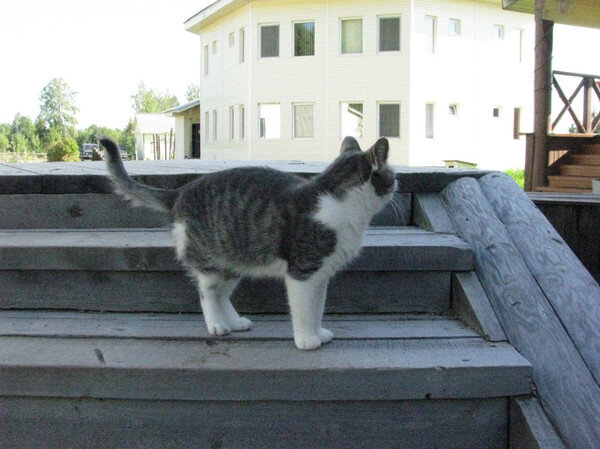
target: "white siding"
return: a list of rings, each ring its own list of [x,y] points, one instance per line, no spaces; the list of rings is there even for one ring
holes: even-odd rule
[[[513,109],[522,107],[522,129],[526,131],[531,115],[533,17],[529,15],[503,11],[499,1],[486,2],[471,0],[328,0],[324,2],[305,0],[253,0],[201,30],[202,47],[209,45],[209,75],[202,77],[201,105],[204,111],[218,110],[219,124],[218,141],[203,139],[202,157],[241,159],[269,159],[330,160],[336,156],[341,143],[340,102],[363,103],[363,138],[358,141],[366,150],[378,137],[378,103],[397,103],[401,105],[401,138],[390,139],[392,163],[416,165],[443,165],[443,160],[456,159],[476,163],[483,167],[503,168],[524,165],[524,140],[513,140]],[[361,18],[363,22],[363,54],[341,54],[340,19]],[[277,103],[281,105],[281,131],[279,139],[259,139],[258,104]],[[378,52],[378,17],[400,17],[400,52]],[[294,57],[293,34],[294,22],[315,21],[315,56]],[[314,116],[314,138],[294,139],[293,134],[293,104],[312,103]],[[279,24],[279,57],[259,58],[260,24]],[[425,19],[427,15],[437,17],[437,38],[435,55],[425,52]],[[435,104],[434,139],[425,139],[425,103]],[[245,105],[246,139],[239,140],[239,105]],[[239,28],[245,28],[245,63],[239,64]],[[505,25],[504,41],[493,41],[493,24]],[[235,139],[229,139],[229,107],[234,107],[235,123]],[[449,19],[460,19],[461,35],[450,36]],[[521,29],[525,38],[523,62],[518,62],[518,43]],[[459,116],[450,118],[448,111],[449,104],[458,104]],[[502,106],[502,117],[494,120],[491,109],[496,106]],[[235,44],[229,47],[229,35],[234,32]],[[217,41],[217,52],[213,55],[212,44]]]

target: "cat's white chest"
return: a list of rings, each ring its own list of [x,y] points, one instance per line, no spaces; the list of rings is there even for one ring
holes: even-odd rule
[[[378,205],[374,203],[374,192],[369,191],[369,186],[350,190],[344,199],[340,200],[330,195],[325,195],[320,198],[318,210],[314,217],[328,227],[335,230],[337,239],[335,252],[325,259],[322,270],[326,276],[331,276],[340,268],[358,256],[361,249],[365,231],[373,215],[378,209]]]

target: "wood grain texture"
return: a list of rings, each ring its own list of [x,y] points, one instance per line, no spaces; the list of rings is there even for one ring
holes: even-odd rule
[[[455,232],[452,224],[442,204],[438,194],[434,193],[415,193],[413,203],[413,220],[416,225],[422,228],[432,232],[453,234]]]
[[[525,397],[523,398],[514,398],[510,400],[509,413],[509,449],[566,449],[566,447],[547,417],[538,399],[531,397]]]
[[[452,308],[458,317],[490,341],[506,341],[507,338],[499,322],[487,296],[477,276],[474,272],[464,272],[460,273],[453,273],[452,278]]]
[[[482,191],[477,181],[471,178],[463,178],[448,186],[442,193],[442,198],[459,236],[469,243],[475,254],[476,262],[476,271],[509,340],[534,366],[534,379],[545,408],[553,422],[569,446],[575,448],[600,447],[600,388],[555,313]]]
[[[163,402],[79,399],[0,398],[0,439],[3,449],[56,449],[93,447],[97,449],[129,448],[134,449],[302,449],[317,448],[340,449],[502,449],[506,447],[507,421],[507,404],[505,399],[474,400],[306,402],[213,402],[167,401]]]
[[[387,400],[471,398],[487,398],[529,394],[532,387],[532,366],[508,344],[486,342],[477,338],[368,340],[334,340],[317,351],[297,351],[291,338],[285,341],[234,341],[215,338],[194,340],[162,339],[88,338],[0,337],[0,396],[145,399],[160,400],[256,401],[341,400]]]
[[[206,330],[203,317],[199,314],[163,314],[95,313],[24,311],[0,311],[0,336],[22,336],[60,338],[119,338],[186,339],[195,340],[211,338]],[[478,334],[457,320],[443,317],[431,318],[407,315],[390,314],[385,316],[353,315],[336,315],[331,317],[325,316],[324,326],[334,333],[336,340],[376,339],[380,340],[405,339],[474,338],[479,338]],[[289,340],[293,334],[289,315],[248,315],[255,325],[249,332],[235,332],[214,340],[219,341]]]
[[[181,271],[94,271],[0,270],[0,309],[41,309],[131,312],[199,312],[199,297],[194,282]],[[450,308],[450,272],[438,271],[429,272],[415,271],[345,271],[335,276],[329,283],[326,313],[446,313]],[[244,279],[235,291],[232,300],[239,313],[289,313],[283,282],[275,280],[258,280]]]
[[[483,192],[531,272],[596,380],[600,383],[600,287],[576,256],[544,216],[535,206],[523,191],[508,175],[501,173],[494,173],[482,177],[479,182]]]

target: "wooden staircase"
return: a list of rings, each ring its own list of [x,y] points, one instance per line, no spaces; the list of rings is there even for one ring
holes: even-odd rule
[[[109,191],[101,164],[63,164],[38,166],[1,166],[0,225],[0,443],[3,448],[218,448],[462,448],[564,447],[533,395],[533,366],[508,342],[476,273],[472,249],[456,233],[437,192],[460,176],[484,174],[449,170],[431,173],[410,170],[397,176],[403,193],[396,194],[396,204],[377,216],[365,237],[363,255],[330,283],[325,324],[335,333],[335,340],[314,353],[294,349],[283,287],[276,281],[248,281],[239,286],[233,302],[256,323],[251,331],[217,338],[208,336],[199,313],[196,290],[177,262],[163,215],[138,209],[131,210]],[[152,185],[178,185],[190,179],[190,172],[198,169],[141,165],[131,162],[128,168]],[[306,174],[322,169],[291,164],[286,168]]]
[[[536,191],[547,192],[576,193],[592,193],[592,180],[596,179],[600,179],[600,144],[582,144],[577,149],[571,150],[549,167],[548,186],[542,187],[538,187]]]

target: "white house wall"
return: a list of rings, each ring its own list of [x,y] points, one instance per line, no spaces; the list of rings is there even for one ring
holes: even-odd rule
[[[523,166],[524,142],[513,138],[513,109],[523,107],[521,124],[531,123],[531,108],[533,19],[531,15],[502,11],[499,2],[452,0],[384,0],[360,1],[254,0],[201,30],[201,54],[202,158],[330,160],[337,154],[342,138],[340,128],[340,102],[362,102],[364,117],[362,147],[368,147],[378,138],[377,109],[378,102],[395,102],[401,105],[401,137],[390,140],[392,162],[398,164],[423,165],[442,165],[445,159],[457,159],[477,163],[481,166]],[[401,17],[401,52],[377,52],[378,17],[387,15]],[[344,18],[363,18],[363,53],[348,55],[340,52],[340,21]],[[280,139],[259,139],[258,106],[264,103],[279,103],[281,108]],[[293,57],[293,23],[298,21],[315,21],[315,56]],[[293,139],[293,103],[309,103],[314,105],[314,138]],[[259,58],[259,27],[263,24],[280,24],[280,55],[274,58]],[[435,56],[424,51],[424,18],[428,14],[438,18],[438,46]],[[435,133],[433,139],[425,139],[425,105],[428,101],[435,104]],[[524,61],[516,65],[513,41],[519,29],[525,30]],[[492,42],[493,24],[503,24],[507,33],[503,42]],[[449,18],[461,19],[461,36],[448,36]],[[239,107],[244,104],[246,130],[244,141],[239,138]],[[239,31],[245,29],[245,63],[239,64]],[[234,140],[229,138],[229,107],[234,107]],[[448,106],[451,102],[459,105],[459,117],[449,119]],[[209,75],[204,75],[204,47],[209,49]],[[217,111],[218,122],[217,139],[213,135],[213,111]],[[501,107],[501,118],[492,120],[493,106]],[[235,42],[234,47],[229,47],[229,35],[233,31]],[[208,111],[209,117],[208,130],[204,120]],[[217,52],[213,55],[213,44],[216,40]]]

